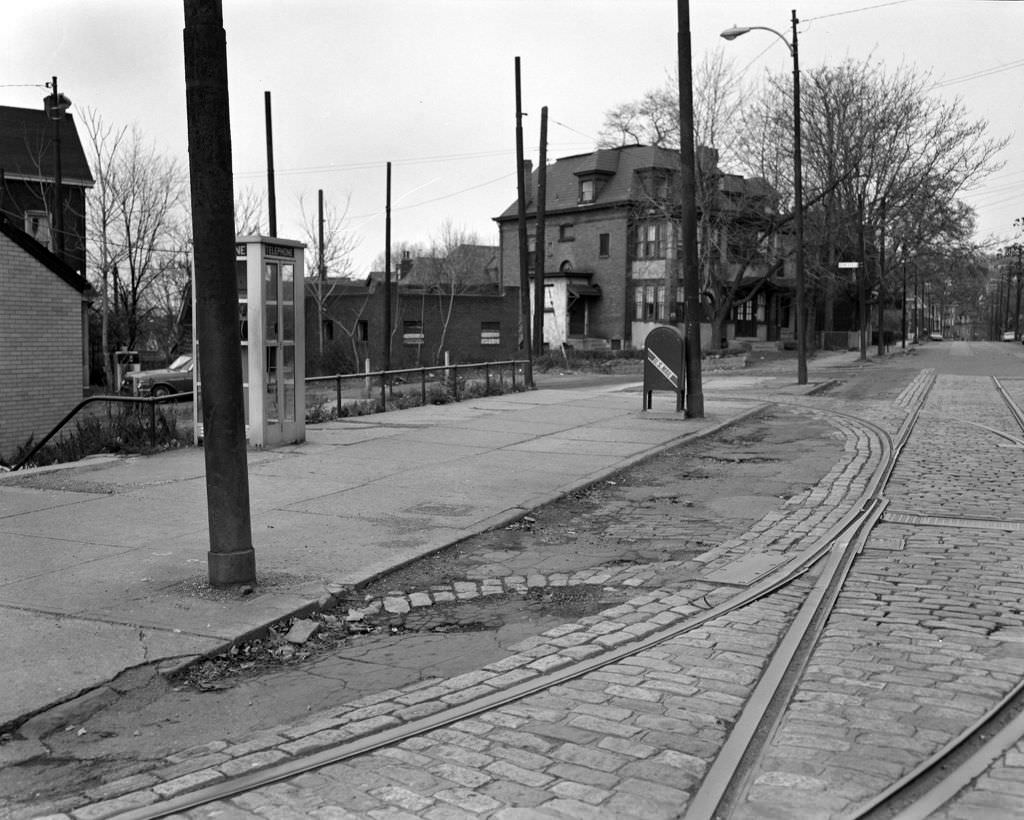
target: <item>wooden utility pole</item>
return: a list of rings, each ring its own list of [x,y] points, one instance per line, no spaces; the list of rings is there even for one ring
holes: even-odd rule
[[[864,193],[860,193],[858,201],[859,223],[859,242],[860,264],[858,271],[858,311],[860,330],[859,361],[867,361],[867,326],[868,318],[866,294],[866,268],[865,215]]]
[[[686,390],[685,403],[687,417],[704,418],[701,364],[700,323],[701,316],[698,265],[696,197],[696,168],[694,142],[691,39],[689,17],[689,0],[678,0],[678,60],[680,120],[681,198],[681,246],[679,256],[683,281],[686,343],[684,353]],[[670,313],[675,311],[674,287],[666,289],[667,309]]]
[[[58,91],[57,77],[53,75],[51,84],[52,90],[52,104],[47,112],[54,122],[55,178],[53,224],[54,246],[56,254],[62,261],[67,261],[65,257],[64,203],[62,165],[61,134],[61,124],[66,106],[62,107],[62,101]]]
[[[877,308],[878,332],[878,340],[877,349],[879,357],[884,357],[885,353],[884,330],[884,283],[886,262],[885,257],[885,234],[886,200],[883,194],[880,204],[880,232],[879,265],[878,302]]]
[[[252,543],[238,315],[238,296],[235,272],[232,171],[226,44],[221,0],[184,0],[184,55],[195,269],[197,338],[201,380],[210,549],[208,555],[209,582],[216,587],[255,582],[255,558]]]
[[[322,189],[318,189],[318,255],[317,278],[317,310],[319,353],[323,355],[324,345],[324,287],[326,275],[324,256],[324,193]]]
[[[545,267],[546,245],[545,230],[546,208],[546,171],[548,110],[545,105],[541,110],[539,158],[536,218],[534,292],[533,351],[539,355],[543,353],[545,293]]]
[[[518,203],[518,234],[520,278],[520,323],[521,331],[520,336],[526,361],[524,383],[528,389],[534,388],[532,366],[529,280],[528,263],[528,244],[526,224],[526,189],[524,161],[521,97],[520,58],[516,55],[515,63],[516,147]]]
[[[271,237],[277,237],[276,201],[272,127],[271,96],[270,91],[265,91],[265,118],[267,165],[269,222],[268,229]]]
[[[386,165],[385,257],[384,300],[384,319],[383,328],[384,332],[383,347],[383,370],[390,370],[391,366],[392,307],[391,280],[391,164],[389,160]]]

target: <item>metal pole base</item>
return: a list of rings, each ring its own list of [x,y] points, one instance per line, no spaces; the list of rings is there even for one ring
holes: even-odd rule
[[[208,552],[208,565],[209,581],[212,587],[222,587],[240,584],[255,583],[256,578],[255,567],[255,552],[252,547],[247,549],[233,552]]]

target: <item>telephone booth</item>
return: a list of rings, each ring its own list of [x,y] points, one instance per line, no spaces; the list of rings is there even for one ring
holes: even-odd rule
[[[305,441],[305,421],[304,243],[267,236],[243,236],[236,239],[236,272],[243,396],[248,444],[255,447],[269,447]],[[194,334],[193,345],[197,355],[195,421],[197,440],[202,438],[201,380],[201,352]]]

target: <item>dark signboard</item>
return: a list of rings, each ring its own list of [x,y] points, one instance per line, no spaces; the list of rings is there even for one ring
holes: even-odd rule
[[[662,326],[651,331],[645,339],[644,374],[643,394],[644,398],[643,410],[650,410],[653,390],[671,390],[676,396],[676,412],[683,411],[685,384],[685,339],[677,328],[670,326]]]

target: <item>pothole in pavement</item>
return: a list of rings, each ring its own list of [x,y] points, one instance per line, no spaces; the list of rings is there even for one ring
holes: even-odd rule
[[[0,748],[12,753],[19,741],[48,754],[0,769],[0,816],[3,796],[27,798],[21,785],[31,778],[47,796],[73,792],[93,775],[105,780],[143,770],[169,753],[218,739],[240,739],[371,694],[474,670],[507,656],[523,640],[622,603],[647,589],[688,583],[680,568],[693,557],[741,534],[770,511],[822,479],[843,451],[829,424],[800,415],[780,412],[749,420],[721,435],[668,451],[526,515],[515,524],[481,534],[359,587],[335,608],[307,616],[304,639],[288,640],[295,619],[274,625],[262,636],[195,664],[168,681],[153,664],[134,673],[148,673],[149,686],[107,684],[116,694],[103,709],[83,701],[81,715],[71,710],[50,720],[52,731],[0,737]],[[292,585],[295,577],[263,575],[253,596],[277,584]],[[196,584],[175,589],[178,595],[229,596]]]
[[[496,594],[467,600],[419,607],[405,611],[388,611],[382,607],[376,611],[351,617],[353,601],[301,618],[288,619],[270,627],[264,636],[234,646],[226,652],[191,665],[174,678],[175,682],[202,691],[220,690],[233,686],[237,679],[300,664],[345,646],[355,646],[362,636],[426,633],[445,634],[496,631],[510,624],[529,622],[573,621],[621,604],[637,593],[637,587],[612,587],[593,584],[581,584],[571,586],[529,587],[519,593]],[[297,623],[310,632],[302,642],[289,637]]]

